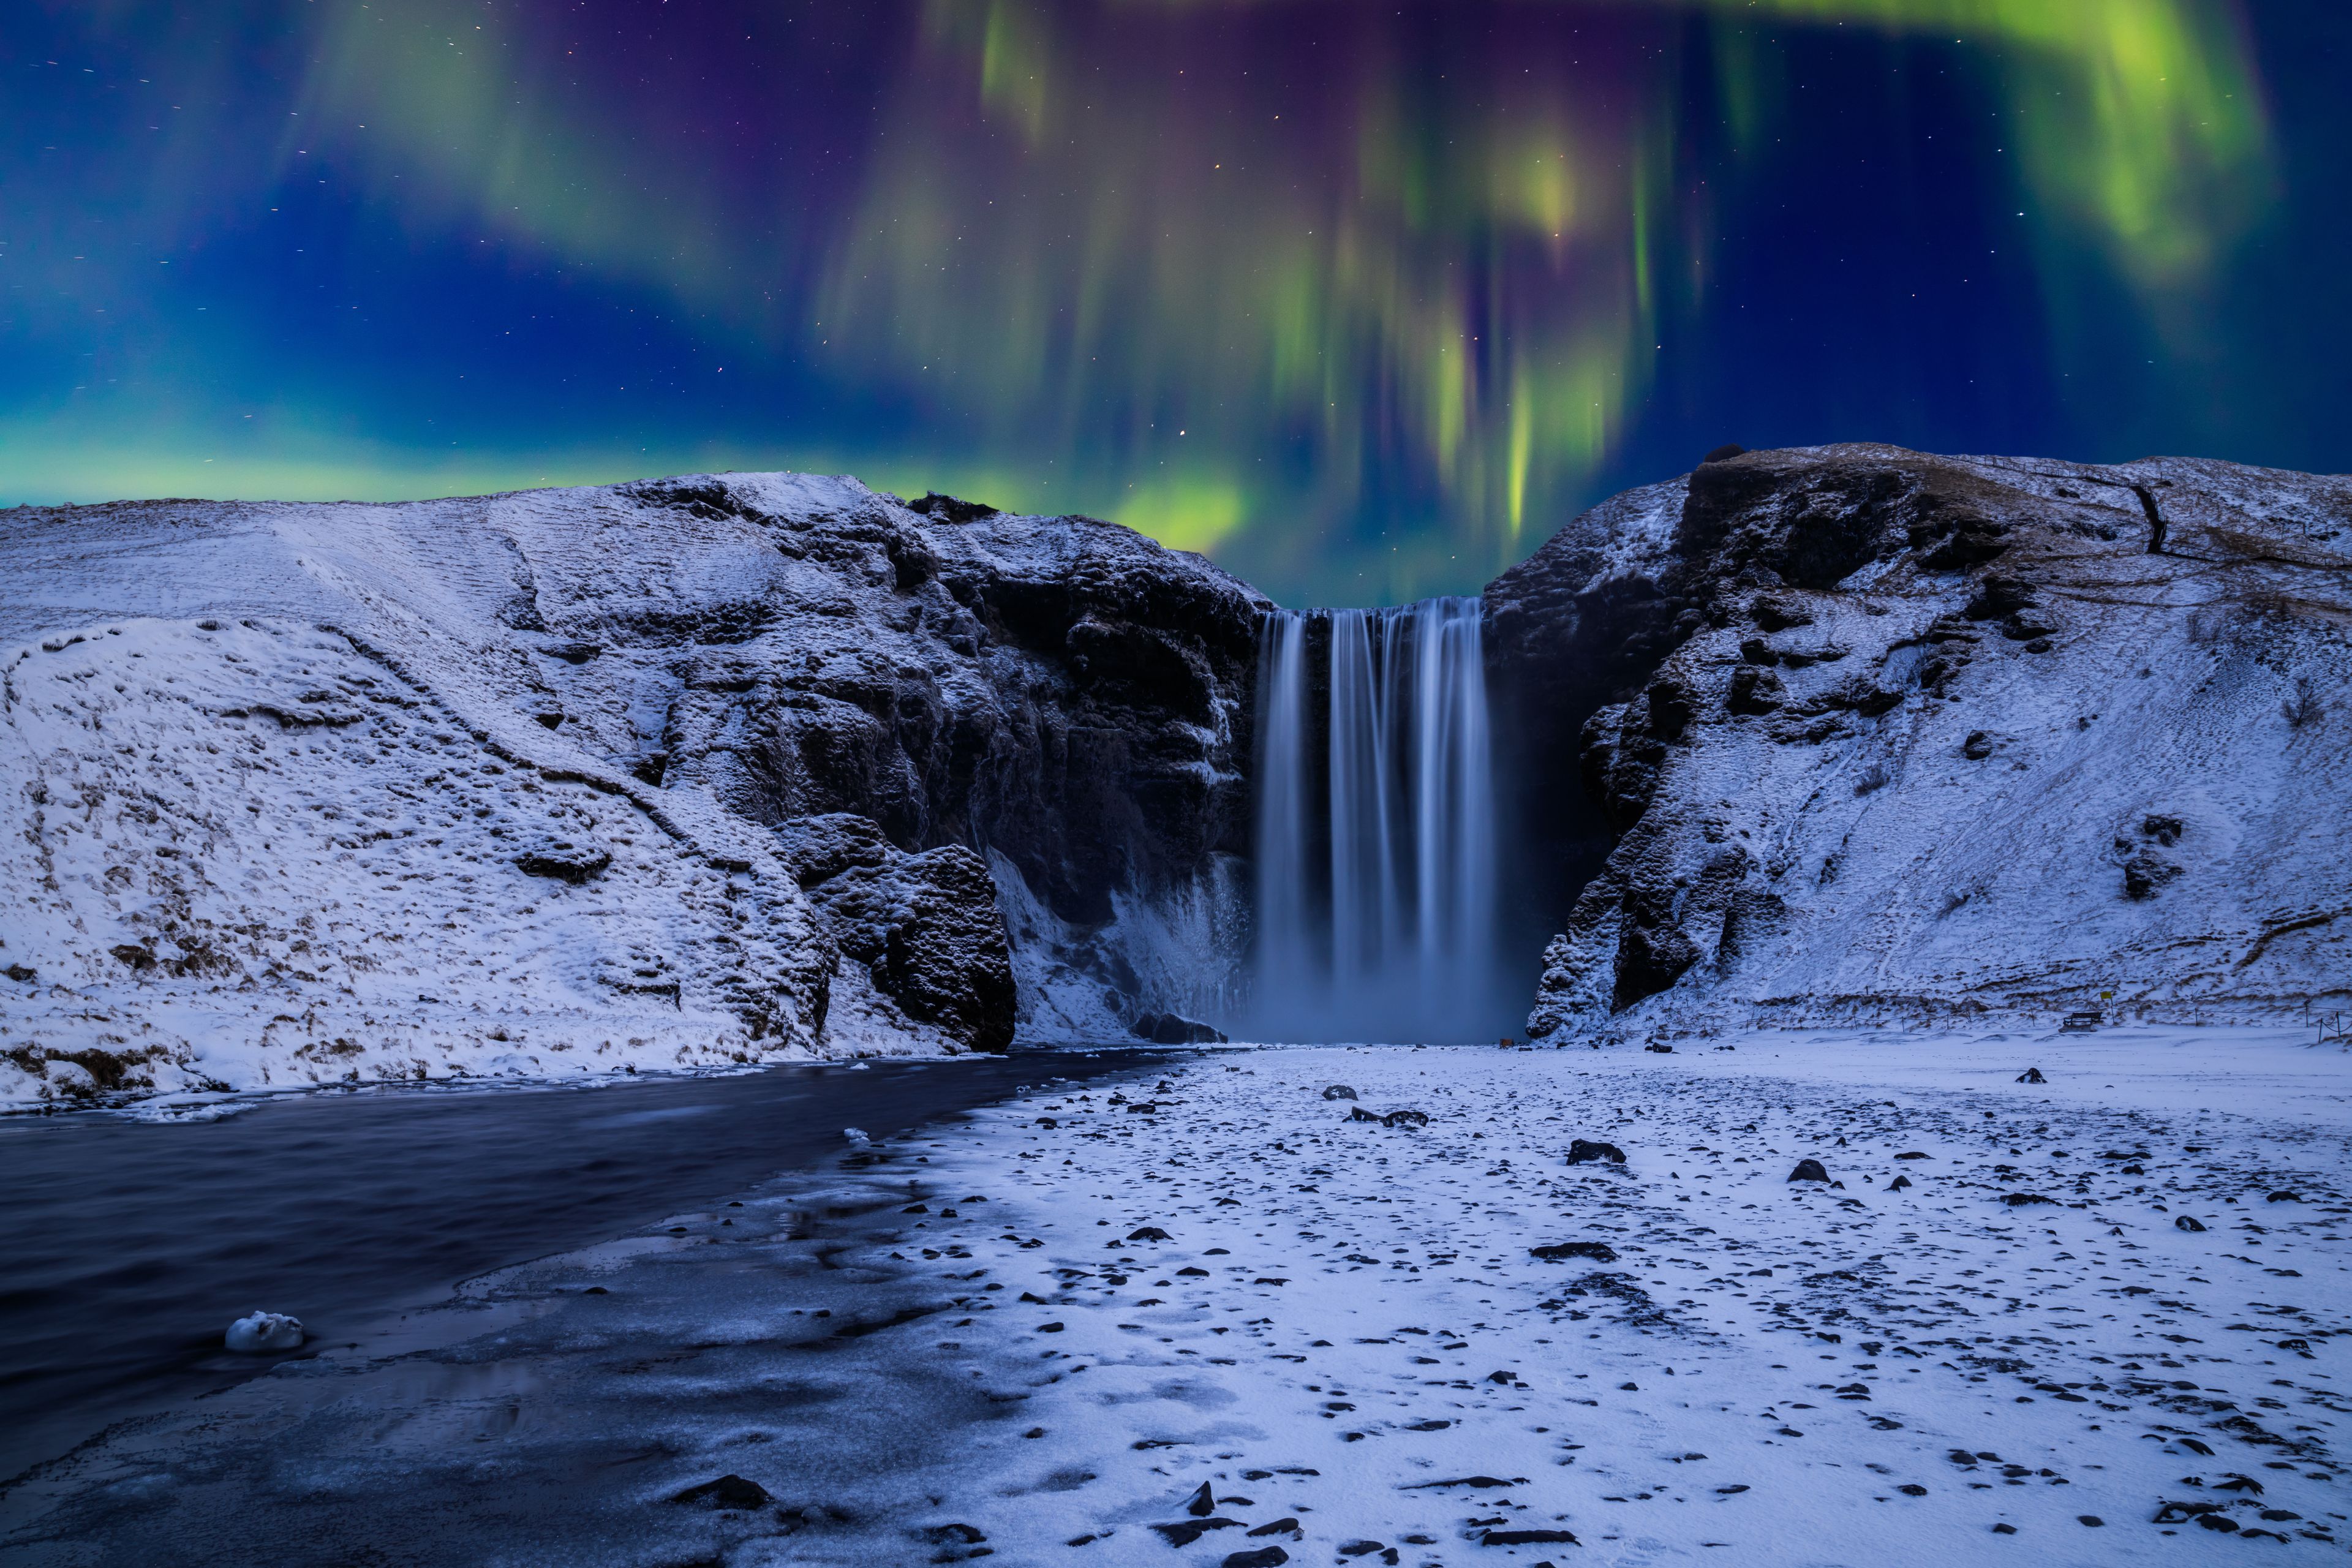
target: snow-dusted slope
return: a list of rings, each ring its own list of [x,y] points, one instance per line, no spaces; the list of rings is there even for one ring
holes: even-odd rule
[[[979,850],[1036,881],[1018,900],[1079,941],[1111,924],[1113,895],[1177,883],[1206,863],[1239,777],[1228,756],[1235,681],[1217,664],[1216,630],[1245,649],[1254,595],[1202,562],[1087,520],[1008,518],[946,502],[929,517],[846,479],[757,474],[388,506],[152,502],[7,512],[0,529],[0,863],[14,897],[0,920],[0,1102],[81,1099],[94,1093],[740,1062],[828,1050],[949,1049],[999,1041],[1012,1021],[973,1018],[1009,992],[965,903],[987,883]],[[811,868],[777,829],[843,811],[883,825],[860,865]],[[1117,1029],[1119,1005],[1097,975],[1062,987]],[[914,926],[945,909],[964,936],[927,945]],[[1168,776],[1148,826],[1117,813]]]
[[[2352,658],[2352,483],[2173,458],[2105,468],[2025,459],[1937,458],[1876,447],[1750,454],[1699,469],[1664,545],[1588,584],[1543,554],[1496,586],[1501,614],[1564,626],[1543,658],[1602,658],[1645,638],[1674,648],[1636,695],[1601,710],[1583,732],[1582,781],[1621,837],[1547,956],[1531,1034],[1607,1021],[1735,1024],[2105,1008],[2157,1016],[2276,1017],[2352,998],[2352,713],[2341,702]],[[2138,489],[2155,504],[2167,531],[2158,554]],[[1580,784],[1554,771],[1555,795]]]

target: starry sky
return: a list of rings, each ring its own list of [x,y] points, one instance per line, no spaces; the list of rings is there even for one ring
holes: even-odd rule
[[[1213,557],[1289,604],[1379,604],[1475,588],[1600,496],[1685,469],[1711,447],[1857,439],[2105,459],[2178,451],[2330,471],[2352,468],[2352,8],[2318,0],[18,0],[0,37],[0,503],[161,495],[394,499],[728,468],[845,470],[902,494],[939,489],[1013,509],[1108,516]]]

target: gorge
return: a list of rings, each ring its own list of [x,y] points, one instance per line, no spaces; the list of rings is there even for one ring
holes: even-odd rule
[[[1,542],[8,876],[0,1099],[27,1104],[249,1087],[720,1065],[784,1057],[1118,1038],[1171,1014],[1256,1038],[1664,1038],[1755,1024],[2134,1009],[2153,1016],[2284,1017],[2345,995],[2347,629],[2347,481],[2175,458],[2110,467],[1847,447],[1734,454],[1592,508],[1475,598],[1374,610],[1286,611],[1200,558],[1087,518],[1021,518],[937,494],[905,501],[845,479],[744,473],[385,506],[161,501],[14,510]]]

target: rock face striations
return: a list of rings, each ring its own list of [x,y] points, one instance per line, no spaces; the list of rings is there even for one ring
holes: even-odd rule
[[[1530,816],[1558,866],[1604,836],[1610,850],[1548,949],[1528,1033],[1539,1038],[1611,1020],[1690,1024],[1866,1020],[1949,1012],[2087,1009],[2275,1014],[2342,986],[2352,943],[2351,711],[2339,705],[2352,665],[2352,482],[2171,458],[2105,468],[2030,459],[1938,458],[1886,447],[1852,446],[1738,455],[1596,508],[1488,590],[1496,686],[1532,759]]]
[[[1204,562],[1091,519],[1015,517],[939,496],[907,504],[842,478],[744,474],[384,506],[165,501],[10,511],[0,540],[0,865],[16,896],[0,922],[0,1100],[68,1100],[101,1092],[742,1061],[835,1050],[1003,1048],[1015,1036],[1123,1035],[1137,1017],[1184,1003],[1152,968],[1214,917],[1226,861],[1245,847],[1249,675],[1260,596]]]

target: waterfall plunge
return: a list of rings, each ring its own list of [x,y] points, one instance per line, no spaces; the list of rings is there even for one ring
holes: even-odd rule
[[[1496,808],[1477,598],[1436,598],[1402,608],[1271,614],[1261,629],[1255,943],[1250,1023],[1266,1037],[1393,1041],[1466,1039],[1483,1033],[1496,1012]],[[1321,711],[1309,676],[1310,641],[1327,663]]]

